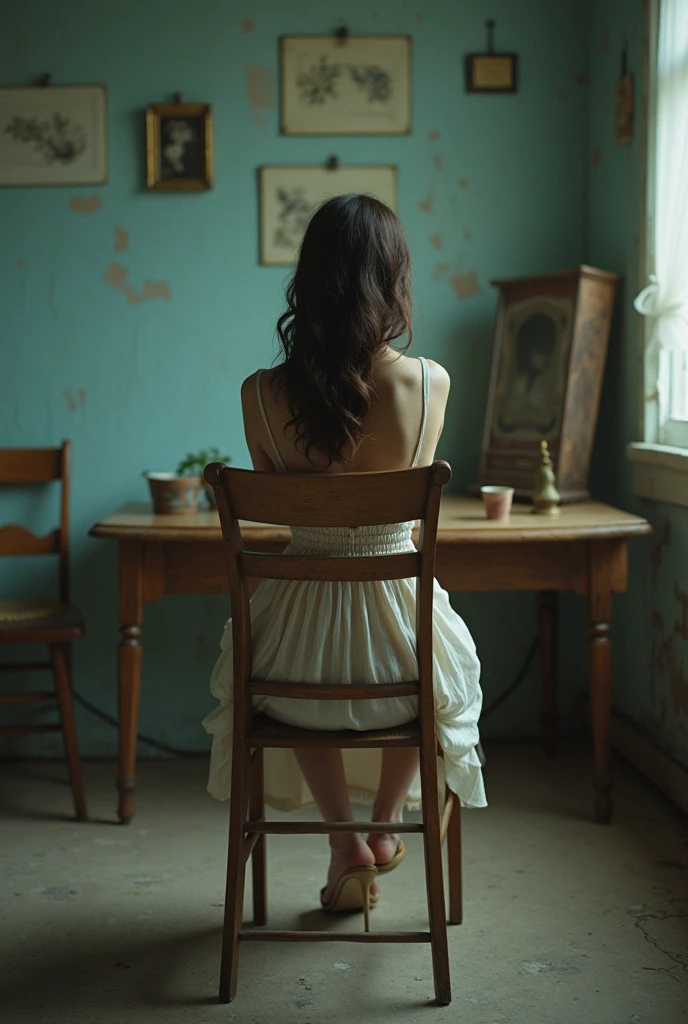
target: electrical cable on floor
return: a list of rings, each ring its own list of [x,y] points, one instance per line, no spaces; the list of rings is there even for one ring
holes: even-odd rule
[[[171,755],[182,757],[207,755],[207,751],[183,750],[173,747],[153,738],[137,733],[137,740]],[[119,730],[119,721],[91,703],[74,689],[73,694],[76,701],[84,707],[87,711],[113,727]]]
[[[540,642],[537,636],[532,642],[527,652],[523,662],[513,682],[487,706],[482,711],[481,720],[492,713],[500,706],[518,689],[525,679],[539,648]],[[207,751],[183,750],[171,746],[151,737],[137,733],[137,740],[163,752],[176,756],[206,756]],[[75,690],[73,698],[89,712],[114,728],[119,729],[119,721],[94,705]]]
[[[539,637],[535,637],[530,646],[527,652],[521,667],[512,683],[488,705],[482,709],[481,719],[483,719],[493,712],[506,701],[509,696],[523,683],[539,648],[540,644]]]

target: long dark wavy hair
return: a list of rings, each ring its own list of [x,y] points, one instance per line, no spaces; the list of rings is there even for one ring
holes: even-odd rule
[[[291,417],[284,429],[294,427],[297,446],[312,464],[311,451],[326,457],[328,466],[352,460],[364,439],[363,422],[375,395],[371,374],[377,351],[406,334],[409,338],[403,350],[411,343],[410,255],[403,227],[394,212],[379,200],[365,195],[347,194],[328,199],[314,214],[303,238],[298,263],[286,290],[287,309],[278,320],[277,329],[283,360],[274,370],[273,383],[285,398]]]

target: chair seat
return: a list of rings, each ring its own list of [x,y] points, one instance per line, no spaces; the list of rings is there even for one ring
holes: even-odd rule
[[[256,714],[247,736],[248,746],[265,747],[281,747],[302,746],[361,747],[418,746],[420,738],[420,722],[416,720],[402,726],[381,730],[366,730],[318,731],[299,728],[276,720],[265,714]]]
[[[46,601],[28,602],[24,601],[2,601],[2,611],[5,618],[0,614],[0,645],[43,643],[47,644],[68,642],[80,638],[85,632],[85,624],[81,612],[72,605],[64,605]]]

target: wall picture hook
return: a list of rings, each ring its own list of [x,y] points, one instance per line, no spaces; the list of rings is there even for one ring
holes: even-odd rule
[[[337,170],[340,165],[340,160],[336,155],[332,155],[325,163],[325,168],[328,170]]]
[[[334,30],[334,35],[340,45],[344,45],[349,37],[349,31],[346,25],[343,25]]]
[[[51,84],[51,73],[44,73],[39,76],[37,83],[38,87],[43,88],[48,88]]]
[[[173,101],[175,105],[182,105],[183,101],[182,92],[176,91],[173,95]]]
[[[494,54],[494,30],[496,26],[496,23],[494,19],[488,19],[485,23],[487,31],[487,54]]]

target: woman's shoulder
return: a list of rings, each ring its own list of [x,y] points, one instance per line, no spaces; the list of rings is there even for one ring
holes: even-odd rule
[[[446,369],[439,363],[430,359],[426,359],[430,379],[430,383],[434,390],[448,393],[450,386],[450,376]]]

